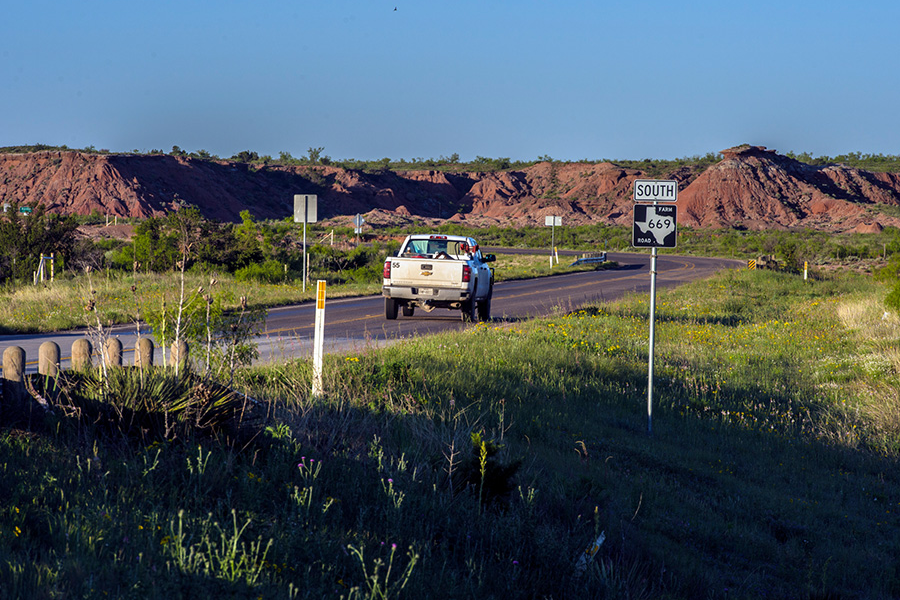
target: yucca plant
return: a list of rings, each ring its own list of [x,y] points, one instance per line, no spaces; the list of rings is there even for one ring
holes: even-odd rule
[[[522,464],[522,460],[518,459],[506,462],[501,462],[499,453],[505,447],[493,440],[485,439],[481,432],[471,432],[471,455],[464,459],[459,468],[461,477],[457,482],[457,490],[471,489],[475,491],[481,503],[485,505],[496,503],[506,505],[515,486],[514,479]]]
[[[120,434],[125,438],[144,442],[163,439],[170,440],[194,434],[234,438],[243,425],[249,425],[251,415],[256,415],[254,402],[240,393],[201,377],[187,369],[176,374],[173,369],[150,369],[143,372],[138,368],[109,368],[104,379],[98,369],[79,373],[68,373],[61,378],[60,387],[63,391],[57,398],[57,405],[63,413],[83,423],[93,423],[103,431]]]

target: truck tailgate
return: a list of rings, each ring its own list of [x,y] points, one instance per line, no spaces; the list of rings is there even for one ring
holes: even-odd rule
[[[440,259],[436,260],[401,258],[394,258],[391,271],[391,285],[398,286],[423,287],[460,287],[462,283],[462,274],[464,262],[455,260]]]

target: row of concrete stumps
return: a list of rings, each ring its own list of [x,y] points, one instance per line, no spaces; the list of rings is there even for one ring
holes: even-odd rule
[[[5,402],[21,403],[26,397],[25,377],[26,355],[24,349],[18,346],[6,347],[3,353],[2,372],[2,394]],[[52,341],[46,341],[39,347],[38,358],[38,375],[54,378],[59,375],[61,368],[61,353],[59,345]],[[71,345],[71,369],[79,371],[93,367],[93,344],[86,338],[78,338]],[[138,339],[134,354],[133,363],[135,367],[153,367],[155,347],[151,338],[142,337]],[[103,355],[106,367],[123,367],[123,344],[118,338],[108,338],[105,342]],[[172,345],[169,357],[169,365],[173,366],[186,363],[188,359],[188,344],[183,340]]]

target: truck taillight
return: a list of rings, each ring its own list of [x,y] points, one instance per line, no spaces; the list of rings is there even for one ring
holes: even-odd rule
[[[383,275],[384,279],[390,279],[391,277],[391,262],[390,260],[386,260],[384,264]]]
[[[462,281],[465,282],[469,282],[471,279],[471,267],[468,265],[463,265]]]

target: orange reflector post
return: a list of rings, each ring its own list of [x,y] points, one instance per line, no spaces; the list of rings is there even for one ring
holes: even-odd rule
[[[326,289],[326,281],[322,280],[317,281],[317,302],[316,309],[324,309],[325,305]]]
[[[313,355],[312,397],[320,397],[324,395],[323,384],[324,327],[325,323],[325,311],[326,281],[318,279],[317,286]]]

